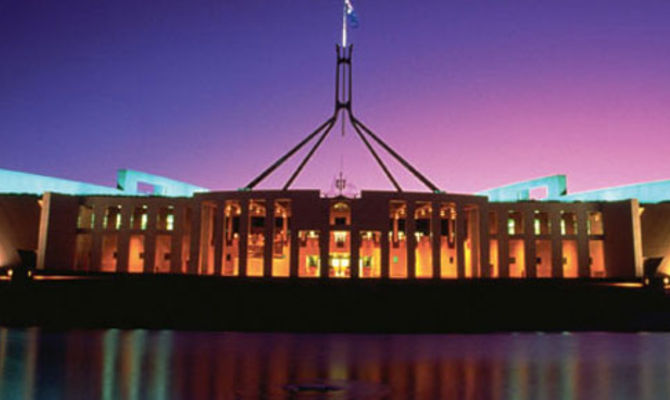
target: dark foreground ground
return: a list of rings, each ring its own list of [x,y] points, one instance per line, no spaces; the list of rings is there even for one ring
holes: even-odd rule
[[[456,332],[605,330],[610,331],[670,331],[670,298],[660,290],[651,290],[631,282],[591,280],[481,280],[431,281],[258,279],[158,275],[89,275],[85,276],[42,276],[25,283],[0,281],[0,326],[40,326],[50,328],[150,328],[247,331],[338,332]]]

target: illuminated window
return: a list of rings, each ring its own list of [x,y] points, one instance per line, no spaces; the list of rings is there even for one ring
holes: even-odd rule
[[[602,278],[607,277],[604,258],[604,240],[589,240],[589,255],[590,269],[591,277]]]
[[[320,277],[320,244],[319,231],[309,230],[311,231],[302,230],[298,232],[298,240],[299,244],[298,257],[299,257],[298,272],[299,277]]]
[[[291,200],[276,200],[274,203],[274,217],[272,263],[272,277],[288,277],[290,274],[290,243],[291,233],[289,228],[291,215]]]
[[[224,205],[223,232],[223,236],[222,255],[223,259],[222,264],[222,275],[227,276],[237,276],[239,272],[239,253],[240,237],[239,232],[241,209],[240,202],[235,200],[227,200]]]
[[[336,201],[331,205],[330,212],[330,225],[337,226],[341,226],[350,225],[351,221],[351,209],[350,205],[346,202],[342,201]]]
[[[578,277],[578,249],[576,240],[562,240],[562,250],[563,272],[563,277],[568,278],[574,278]]]
[[[158,212],[156,223],[156,229],[161,230],[173,230],[174,226],[174,206],[168,206],[166,207],[161,207]]]
[[[587,226],[587,230],[589,235],[601,235],[605,232],[603,232],[602,214],[603,213],[596,211],[588,213]]]
[[[144,235],[140,234],[141,235],[131,235],[129,240],[129,250],[128,267],[128,271],[132,273],[142,273],[144,270],[144,262],[145,240]]]
[[[536,250],[536,276],[539,278],[552,278],[552,248],[550,240],[535,240]]]
[[[148,214],[147,216],[148,209],[146,205],[142,205],[141,207],[135,207],[130,217],[130,228],[133,229],[146,230],[147,228]]]
[[[523,214],[521,212],[513,211],[509,211],[508,214],[507,227],[509,235],[524,234],[523,218]]]
[[[456,205],[453,203],[442,203],[440,206],[440,260],[441,267],[440,274],[440,278],[457,278],[457,266],[455,262],[457,254],[456,237]]]
[[[121,226],[121,206],[119,205],[117,206],[112,206],[107,208],[103,220],[103,229],[114,229],[119,230]]]
[[[118,239],[117,234],[104,234],[102,242],[102,251],[100,263],[101,270],[105,272],[116,272],[117,263],[117,259]]]
[[[264,275],[265,236],[266,212],[266,204],[265,200],[250,200],[249,205],[248,237],[247,244],[247,276],[257,276],[259,277]]]
[[[496,235],[498,232],[498,223],[497,216],[495,211],[490,211],[489,214],[489,234],[492,235]]]
[[[309,269],[316,269],[320,267],[320,257],[315,255],[310,255],[306,257],[306,264]],[[314,275],[318,276],[318,270]]]
[[[573,235],[577,234],[577,223],[576,214],[573,212],[569,212],[561,211],[561,235]]]
[[[432,206],[430,202],[417,202],[415,210],[415,250],[415,276],[418,278],[428,278],[432,277],[433,267],[433,256],[432,233],[431,219],[432,213]]]
[[[403,278],[407,277],[407,244],[405,228],[405,223],[407,216],[407,207],[406,202],[393,200],[389,204],[390,228],[388,235],[389,243],[389,259],[392,260],[389,270],[389,274],[391,278]]]
[[[88,271],[91,267],[92,234],[88,233],[78,234],[77,233],[75,241],[75,262],[74,266],[76,270],[84,271]]]
[[[361,237],[359,252],[359,277],[364,278],[377,278],[381,276],[381,232],[377,231],[361,231],[360,235]]]
[[[525,249],[524,241],[519,239],[515,239],[513,240],[509,240],[509,276],[513,278],[520,278],[526,276]]]
[[[332,233],[334,234],[335,247],[340,248],[341,248],[345,247],[345,243],[347,239],[349,233],[340,231],[336,231]]]
[[[94,217],[93,210],[92,206],[80,205],[78,214],[77,223],[77,227],[80,229],[93,229]]]
[[[350,231],[331,231],[330,235],[329,256],[329,277],[338,278],[345,278],[351,276],[350,265]]]
[[[162,273],[170,273],[170,266],[172,238],[170,235],[157,235],[156,238],[155,257],[154,264],[155,272]]]
[[[546,235],[550,234],[550,222],[548,213],[540,211],[535,211],[534,216],[534,231],[535,235]]]

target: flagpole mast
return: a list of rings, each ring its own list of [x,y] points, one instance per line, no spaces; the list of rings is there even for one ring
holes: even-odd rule
[[[347,6],[346,1],[343,1],[343,9],[342,30],[342,47],[346,49],[347,43]]]

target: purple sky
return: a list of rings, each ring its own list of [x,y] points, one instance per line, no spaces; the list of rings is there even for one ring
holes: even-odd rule
[[[180,179],[214,189],[240,188],[332,114],[335,46],[339,33],[341,3],[337,0],[167,0],[152,2],[116,0],[0,0],[0,167],[110,185],[114,184],[116,168],[131,168]],[[354,107],[356,115],[445,191],[469,192],[554,173],[567,173],[571,192],[647,180],[670,179],[670,2],[645,0],[467,1],[426,0],[422,1],[353,0],[361,23],[354,33]],[[343,139],[337,127],[296,182],[295,188],[328,188],[343,158],[344,172],[358,188],[391,189],[350,128]],[[261,187],[277,187],[284,183],[297,159]],[[401,182],[407,189],[424,189],[394,164]]]

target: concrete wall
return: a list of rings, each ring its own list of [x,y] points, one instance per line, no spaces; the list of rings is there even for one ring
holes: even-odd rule
[[[641,233],[639,218],[639,206],[637,200],[627,200],[615,202],[606,202],[602,203],[603,218],[604,228],[606,232],[605,239],[605,261],[608,272],[617,277],[639,277],[643,276]]]
[[[77,228],[78,197],[53,193],[45,193],[42,198],[43,206],[39,226],[39,238],[37,256],[37,269],[72,269],[74,262],[74,252]]]
[[[662,259],[661,263],[658,268],[658,271],[666,274],[670,274],[670,203],[661,203],[659,204],[647,204],[643,205],[643,210],[641,214],[641,226],[643,255],[645,259],[652,258],[658,258]]]
[[[38,238],[38,230],[40,215],[39,197],[30,195],[5,195],[0,197],[0,267],[14,265],[20,262],[17,249],[37,250]]]
[[[589,243],[593,241],[600,241],[604,244],[606,277],[623,278],[630,278],[642,275],[642,251],[638,204],[634,199],[616,202],[571,203],[536,201],[500,203],[490,203],[489,208],[495,212],[498,223],[498,232],[490,238],[498,240],[498,263],[501,277],[508,277],[511,254],[509,248],[511,240],[520,240],[524,242],[525,277],[536,277],[538,252],[536,248],[538,239],[551,241],[551,269],[553,277],[564,277],[566,265],[577,265],[577,277],[594,277],[590,260],[596,261],[600,258],[596,255],[591,255]],[[507,228],[507,215],[511,210],[523,214],[523,233],[509,235]],[[544,234],[536,234],[534,230],[534,211],[549,213],[550,231]],[[577,230],[573,234],[561,232],[561,212],[572,213],[577,217]],[[588,214],[602,212],[604,233],[588,232]],[[576,251],[571,246],[576,242]]]
[[[192,200],[184,198],[154,197],[129,197],[92,196],[79,198],[79,203],[93,210],[95,223],[93,227],[85,227],[75,230],[75,233],[92,234],[91,263],[91,270],[100,271],[104,248],[104,237],[114,237],[117,244],[116,253],[115,271],[122,272],[129,271],[131,260],[131,245],[139,240],[130,240],[140,238],[143,243],[141,251],[141,266],[133,272],[155,272],[156,251],[158,235],[169,236],[170,250],[170,272],[181,272],[183,260],[182,246],[184,242],[182,237],[190,235],[190,222],[186,221],[187,209]],[[165,226],[158,226],[160,211],[171,207],[174,218],[173,229],[168,230]],[[144,228],[131,226],[131,216],[137,209],[144,207],[146,211],[146,224]],[[117,227],[115,221],[109,220],[107,226],[103,224],[107,210],[111,207],[121,207],[121,224]],[[167,240],[163,237],[161,241]]]

